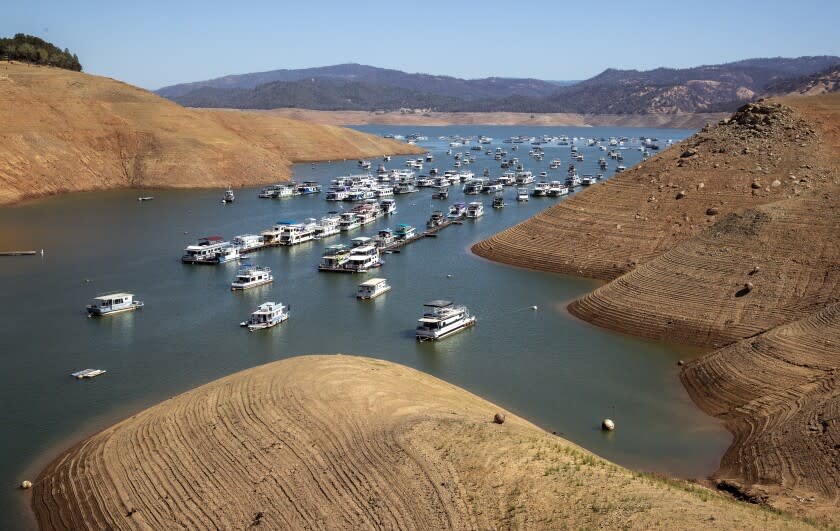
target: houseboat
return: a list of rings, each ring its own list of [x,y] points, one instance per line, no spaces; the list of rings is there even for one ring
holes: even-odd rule
[[[92,303],[86,306],[87,311],[89,316],[102,316],[136,310],[144,306],[144,302],[133,299],[134,295],[130,293],[113,293],[95,297]]]
[[[390,290],[391,288],[386,279],[382,278],[373,278],[359,284],[357,292],[357,298],[363,300],[372,299]]]
[[[432,199],[437,199],[444,200],[448,199],[448,187],[442,187],[432,194]]]
[[[535,184],[532,194],[535,197],[542,197],[546,196],[550,186],[549,182],[539,182]]]
[[[416,230],[413,226],[404,223],[398,225],[394,231],[394,235],[395,239],[400,240],[407,240],[415,236]]]
[[[465,202],[457,202],[450,206],[447,217],[454,220],[461,219],[465,217],[467,208]]]
[[[396,183],[393,190],[395,194],[404,194],[413,193],[418,191],[414,179],[404,179],[406,180],[401,180]]]
[[[219,251],[211,263],[216,263],[220,264],[238,260],[240,257],[240,253],[239,248],[229,242],[224,242]]]
[[[569,188],[565,186],[562,182],[558,181],[552,181],[549,186],[548,190],[547,195],[551,197],[557,197],[569,194]]]
[[[529,193],[527,187],[519,187],[521,188],[517,188],[517,195],[516,197],[517,201],[521,202],[525,202],[529,201]]]
[[[359,219],[355,212],[345,212],[340,215],[339,226],[340,231],[349,231],[357,228],[361,226],[361,224]]]
[[[376,238],[375,243],[380,249],[388,246],[394,243],[395,239],[394,233],[391,229],[385,228],[379,230]]]
[[[492,204],[492,207],[497,209],[502,208],[504,208],[506,205],[504,198],[501,194],[499,194],[494,197]]]
[[[396,204],[395,200],[391,198],[386,198],[388,199],[384,199],[379,203],[380,209],[383,215],[388,215],[396,213],[397,209],[396,208]]]
[[[232,245],[238,248],[240,254],[246,253],[263,247],[263,239],[261,235],[248,234],[235,236],[231,241]]]
[[[350,250],[345,244],[337,244],[326,247],[320,261],[318,268],[321,271],[342,271],[346,262],[350,255]]]
[[[350,251],[350,255],[344,265],[344,269],[349,272],[361,273],[381,266],[380,254],[377,246],[373,244],[371,238],[366,239],[372,242],[354,246]]]
[[[483,203],[479,202],[472,202],[467,206],[466,217],[469,219],[477,219],[483,215],[484,211]]]
[[[204,238],[200,238],[196,244],[187,246],[184,250],[184,254],[182,257],[182,263],[215,264],[219,262],[217,258],[230,243],[224,240],[219,236],[209,236]]]
[[[268,328],[278,325],[289,318],[289,311],[282,303],[266,302],[257,307],[257,308],[251,315],[248,321],[240,323],[240,326],[245,327],[250,331]]]
[[[267,267],[261,267],[249,265],[245,265],[240,268],[231,284],[231,291],[244,290],[273,282],[273,277],[271,273],[271,269]]]
[[[298,223],[291,221],[279,223],[282,225],[278,242],[281,245],[288,246],[297,245],[315,239],[315,229],[317,224],[314,219],[309,218],[305,223]]]
[[[456,306],[453,302],[442,300],[436,300],[425,304],[424,314],[419,320],[420,325],[416,329],[416,337],[418,341],[437,340],[442,339],[459,331],[474,325],[477,317],[471,315],[465,306]]]
[[[428,229],[433,229],[442,225],[446,222],[446,219],[443,212],[438,210],[432,212],[428,220],[426,225]]]
[[[473,179],[473,180],[466,182],[463,188],[463,193],[466,195],[478,195],[483,190],[484,186],[484,181],[481,179]]]
[[[516,185],[527,185],[533,183],[535,180],[531,171],[516,171],[515,182]]]
[[[224,193],[223,200],[222,198],[222,203],[230,203],[234,202],[235,198],[234,191],[233,193],[232,189],[228,188]]]
[[[339,227],[340,217],[337,213],[332,212],[320,219],[317,223],[314,229],[314,238],[319,239],[333,235],[338,234],[340,231]]]
[[[322,187],[319,183],[310,181],[306,181],[297,186],[296,191],[301,195],[307,195],[320,193],[322,191]]]

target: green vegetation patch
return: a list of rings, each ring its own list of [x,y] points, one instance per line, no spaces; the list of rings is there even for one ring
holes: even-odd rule
[[[18,33],[12,38],[0,38],[0,58],[8,61],[13,60],[61,68],[76,71],[81,71],[82,67],[76,54],[71,54],[67,47],[63,51],[51,43],[34,36]]]

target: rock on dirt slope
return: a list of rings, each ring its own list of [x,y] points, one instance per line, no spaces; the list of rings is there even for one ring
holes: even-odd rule
[[[144,90],[111,79],[59,69],[4,62],[0,66],[0,204],[64,192],[129,187],[179,187],[242,186],[288,179],[292,162],[366,157],[386,153],[422,153],[418,148],[346,129],[257,114],[228,111],[209,111],[186,109]]]
[[[743,495],[775,506],[792,508],[840,523],[840,458],[836,416],[838,393],[824,389],[840,366],[840,350],[832,341],[836,320],[817,317],[840,301],[840,148],[840,95],[748,103],[730,118],[710,127],[628,172],[577,195],[512,228],[475,245],[472,250],[483,256],[511,264],[611,281],[568,307],[582,319],[613,329],[643,336],[709,347],[748,348],[742,345],[779,328],[814,319],[823,324],[804,326],[790,341],[764,340],[762,356],[730,356],[717,351],[694,362],[682,377],[698,406],[726,420],[736,439],[717,475],[733,481]],[[805,367],[809,385],[777,378],[779,367]],[[813,423],[819,411],[824,421]],[[800,444],[806,435],[812,444]],[[788,503],[803,498],[807,503]]]
[[[34,484],[33,503],[41,529],[241,529],[255,527],[270,529],[532,529],[585,528],[683,529],[709,527],[732,529],[805,528],[804,523],[729,499],[704,487],[637,474],[607,462],[509,413],[502,425],[492,422],[498,407],[438,379],[389,362],[350,356],[305,356],[264,365],[210,383],[156,405],[85,440],[50,464]]]

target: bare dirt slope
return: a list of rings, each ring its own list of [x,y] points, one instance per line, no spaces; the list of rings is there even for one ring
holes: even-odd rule
[[[573,314],[602,326],[647,337],[713,347],[731,346],[696,361],[682,376],[699,407],[726,420],[736,438],[717,474],[754,499],[787,509],[799,499],[810,499],[796,508],[840,523],[840,458],[836,436],[838,399],[833,380],[840,363],[833,306],[840,301],[840,152],[840,95],[794,98],[748,105],[730,119],[703,131],[630,172],[580,194],[523,223],[474,246],[478,254],[510,263],[611,281],[569,306]]]
[[[788,510],[825,517],[837,525],[840,482],[837,474],[840,464],[840,375],[838,371],[838,352],[840,348],[840,304],[833,304],[807,318],[773,329],[754,338],[746,339],[689,363],[681,378],[691,394],[709,413],[724,419],[736,440],[723,458],[717,477],[758,501],[771,500],[776,506]]]
[[[712,526],[731,529],[802,528],[804,523],[728,499],[696,485],[656,479],[619,468],[510,414],[501,426],[490,421],[499,408],[452,385],[399,365],[366,358],[343,356],[306,356],[269,364],[223,378],[150,408],[86,440],[50,464],[34,485],[33,503],[41,529],[188,529],[264,527],[270,529],[362,529],[635,528],[689,529]]]
[[[0,71],[0,204],[62,192],[127,187],[184,187],[235,186],[287,180],[292,162],[366,157],[386,153],[412,153],[422,151],[414,147],[336,127],[312,124],[261,114],[226,111],[209,111],[186,109],[144,90],[111,79],[58,69],[3,62]]]
[[[554,126],[582,126],[698,128],[726,117],[729,113],[660,113],[638,114],[608,114],[542,113],[487,112],[432,112],[428,113],[416,112],[408,113],[376,111],[324,111],[288,108],[257,112],[264,112],[271,115],[333,125],[358,125],[362,124],[435,126],[456,125]]]

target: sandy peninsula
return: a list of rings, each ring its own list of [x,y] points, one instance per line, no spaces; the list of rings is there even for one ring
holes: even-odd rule
[[[840,361],[837,308],[840,297],[840,155],[840,94],[785,99],[754,103],[631,170],[580,193],[526,221],[475,245],[473,251],[490,259],[526,267],[601,279],[609,282],[570,305],[570,312],[594,324],[644,337],[720,349],[688,364],[681,377],[694,400],[707,412],[722,419],[735,437],[715,477],[728,489],[754,501],[840,523],[840,399],[835,382]]]
[[[187,109],[152,93],[112,79],[59,69],[11,62],[0,62],[0,106],[3,110],[0,132],[0,204],[67,192],[121,188],[184,188],[242,186],[288,181],[292,163],[322,160],[354,159],[379,155],[423,153],[420,148],[343,128],[254,113]]]
[[[740,502],[698,485],[638,474],[610,463],[507,412],[504,424],[492,423],[498,407],[448,383],[400,365],[367,358],[335,355],[298,357],[246,370],[210,383],[156,405],[81,442],[51,463],[34,483],[33,504],[41,529],[241,529],[255,527],[270,529],[430,529],[687,528],[716,527],[734,529],[805,528],[805,523]]]

